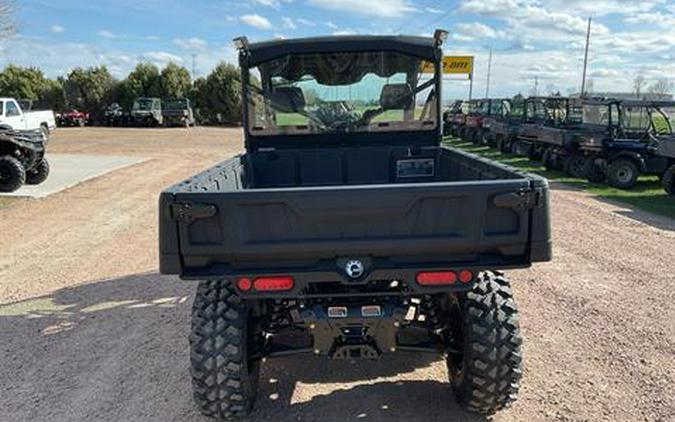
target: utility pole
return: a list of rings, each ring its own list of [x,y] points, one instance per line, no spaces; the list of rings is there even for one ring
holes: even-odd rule
[[[196,76],[196,53],[193,53],[191,54],[192,58],[192,80],[194,83]]]
[[[538,76],[539,75],[535,76],[534,93],[535,98],[537,95],[538,97]]]
[[[584,60],[582,80],[581,91],[581,98],[585,97],[586,83],[587,65],[588,61],[589,45],[590,40],[591,22],[591,16],[588,19],[588,25],[586,37],[585,53]]]
[[[487,74],[486,89],[485,98],[488,99],[489,97],[490,83],[491,73],[492,53],[492,48],[490,48],[489,53],[489,57]]]

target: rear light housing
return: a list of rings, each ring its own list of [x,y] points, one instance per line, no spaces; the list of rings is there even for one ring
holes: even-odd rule
[[[416,280],[419,285],[426,286],[430,286],[447,285],[454,284],[457,280],[457,274],[453,271],[435,271],[431,272],[421,272],[416,275]]]
[[[294,279],[289,276],[267,276],[265,277],[259,277],[254,279],[253,284],[253,288],[257,291],[263,292],[276,291],[287,291],[293,289],[294,285]]]
[[[450,270],[444,271],[431,271],[421,272],[417,274],[416,279],[417,283],[422,286],[434,286],[451,285],[460,282],[463,284],[468,284],[474,280],[474,272],[465,269],[460,271],[454,271]]]

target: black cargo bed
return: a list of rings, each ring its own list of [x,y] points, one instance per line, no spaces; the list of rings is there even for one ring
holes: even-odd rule
[[[531,262],[550,259],[550,233],[548,217],[548,188],[544,179],[447,147],[402,148],[396,147],[364,148],[366,147],[325,150],[276,150],[238,156],[166,190],[160,198],[160,263],[162,272],[180,274],[186,278],[203,278],[242,274],[267,273],[287,270],[335,273],[335,260],[341,257],[369,257],[379,269],[413,268],[417,262],[426,268],[453,263],[475,268],[527,267]]]

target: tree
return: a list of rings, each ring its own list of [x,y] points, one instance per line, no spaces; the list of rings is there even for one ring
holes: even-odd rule
[[[189,71],[185,67],[180,66],[173,62],[170,62],[161,72],[161,78],[162,98],[166,99],[179,98],[187,97],[190,92],[192,84]]]
[[[72,108],[87,111],[97,120],[102,117],[103,111],[108,102],[112,101],[116,81],[109,72],[106,66],[92,67],[86,69],[80,68],[76,68],[69,73],[64,84],[64,89],[68,105]]]
[[[233,65],[221,62],[208,76],[205,80],[197,80],[195,84],[198,90],[196,94],[197,104],[200,109],[200,116],[210,122],[232,124],[241,122],[241,83],[239,70]]]
[[[3,95],[20,99],[26,99],[34,102],[41,107],[57,110],[62,110],[65,106],[65,99],[63,92],[62,84],[57,81],[51,80],[46,78],[41,70],[33,67],[26,68],[14,65],[8,65],[0,74],[0,91]]]
[[[665,95],[670,94],[673,88],[673,83],[666,78],[662,78],[657,80],[649,86],[649,93],[657,96],[661,96]]]
[[[646,84],[646,80],[642,74],[638,74],[635,78],[633,82],[633,92],[639,100],[641,96],[644,88]]]
[[[133,71],[129,74],[124,82],[123,90],[124,92],[124,102],[123,106],[130,107],[134,100],[139,97],[162,97],[162,86],[160,73],[158,67],[151,63],[145,62],[137,65]],[[131,103],[128,102],[130,98]]]

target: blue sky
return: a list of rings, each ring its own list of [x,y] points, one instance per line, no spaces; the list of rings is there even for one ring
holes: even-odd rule
[[[219,61],[236,61],[230,39],[245,34],[252,40],[334,34],[384,34],[401,33],[430,35],[437,26],[447,29],[451,35],[445,47],[446,54],[471,54],[476,56],[475,93],[485,95],[488,49],[494,49],[491,95],[529,94],[538,78],[539,93],[550,91],[570,92],[579,90],[587,16],[593,15],[590,76],[596,91],[630,91],[635,75],[642,74],[649,82],[663,77],[675,82],[675,0],[594,0],[472,0],[450,1],[426,0],[137,0],[57,0],[19,0],[18,8],[19,33],[1,44],[0,64],[14,63],[39,66],[51,77],[62,75],[77,66],[107,65],[116,76],[122,77],[140,61],[150,61],[162,66],[172,60],[191,68],[194,53],[198,77],[205,74]],[[447,81],[446,97],[458,97],[466,94],[466,81]]]

